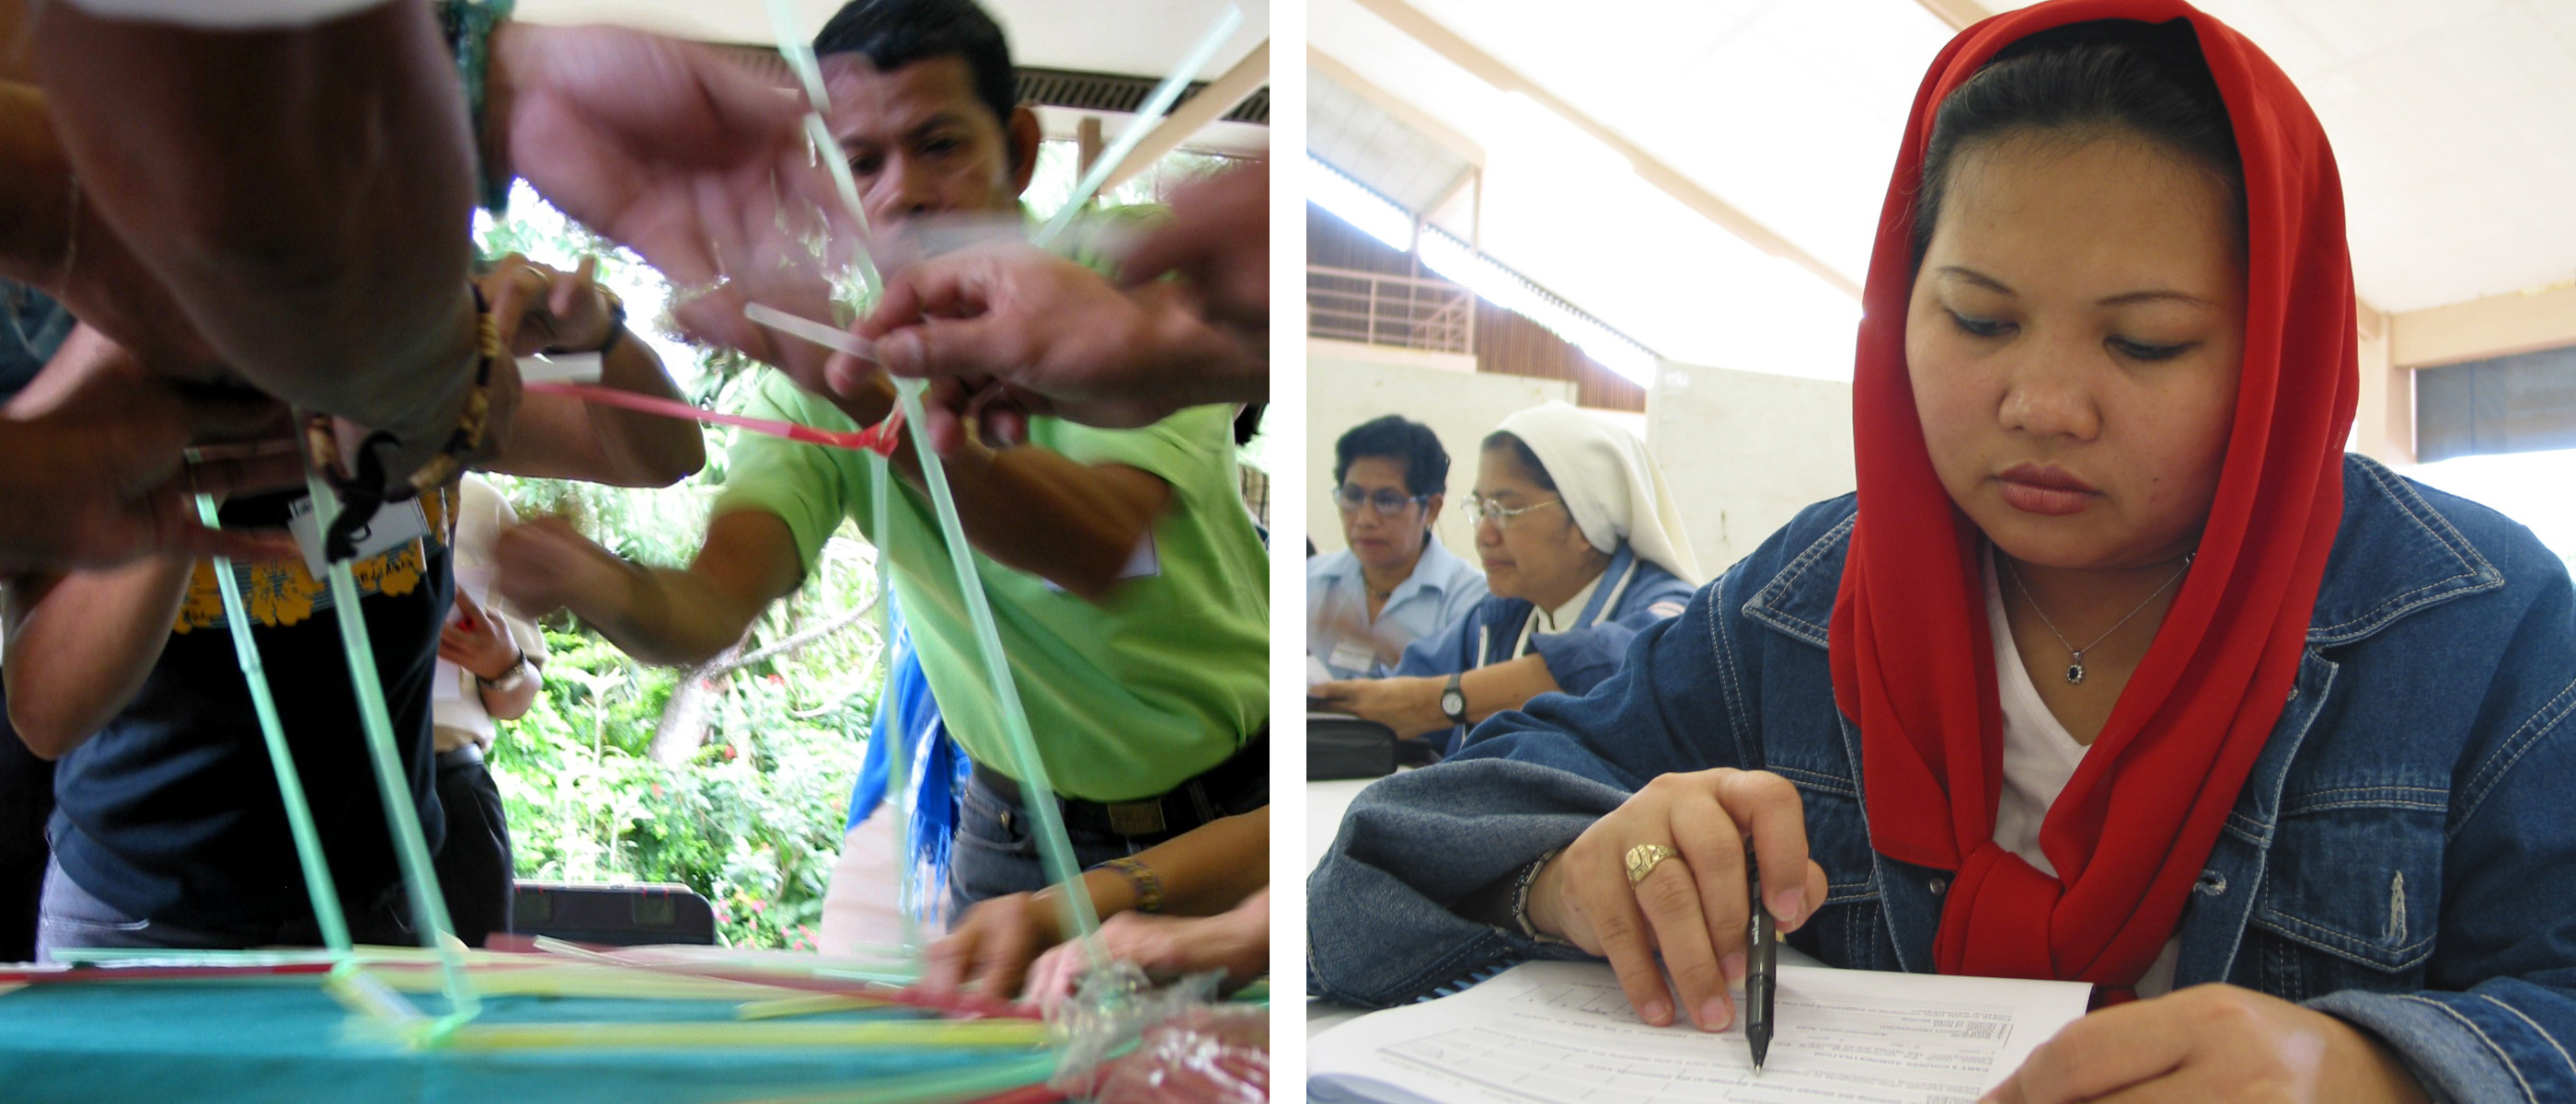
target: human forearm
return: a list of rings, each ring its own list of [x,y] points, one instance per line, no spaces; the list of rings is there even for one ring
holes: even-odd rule
[[[525,715],[532,706],[539,691],[538,681],[532,677],[521,680],[512,690],[498,690],[488,683],[477,680],[478,695],[487,715],[497,721],[513,720]]]
[[[7,647],[0,668],[5,677],[10,719],[31,751],[51,760],[69,752],[110,721],[139,690],[172,630],[194,562],[183,558],[154,557],[120,568],[59,576],[23,577],[10,583]]]
[[[1537,695],[1561,690],[1542,656],[1532,654],[1465,672],[1461,678],[1461,689],[1467,701],[1466,714],[1471,722],[1480,721],[1497,713],[1519,708]]]
[[[61,149],[41,91],[32,85],[0,82],[0,169],[0,209],[10,210],[12,218],[0,223],[0,269],[17,282],[35,284],[58,276],[64,264],[71,203],[72,178],[69,161]]]
[[[570,609],[635,658],[654,665],[698,665],[734,644],[762,609],[797,586],[801,570],[792,533],[778,516],[757,510],[733,510],[716,515],[698,555],[686,570],[646,568],[629,563],[586,539],[558,519],[541,519],[509,529],[496,541],[497,590],[518,608],[533,614],[560,608]]]
[[[1120,465],[1086,465],[1044,448],[1018,447],[996,451],[970,446],[944,467],[968,542],[998,563],[1039,576],[1091,602],[1105,598],[1170,499],[1170,486],[1147,472]],[[899,468],[917,485],[920,477],[908,448],[898,456]]]
[[[1269,809],[1265,806],[1250,813],[1218,819],[1130,857],[1149,871],[1161,894],[1158,912],[1180,916],[1210,916],[1224,913],[1268,885]],[[1081,878],[1100,918],[1136,910],[1141,903],[1139,879],[1107,866],[1086,871]],[[1062,941],[1055,927],[1057,886],[1040,893],[1049,907],[1041,914],[1047,918],[1046,943]]]
[[[94,18],[67,4],[47,5],[37,19],[36,56],[65,146],[95,207],[127,242],[150,243],[140,257],[223,358],[271,393],[402,435],[411,447],[398,463],[422,459],[462,408],[472,327],[462,228],[473,194],[462,96],[424,4],[397,0],[352,16],[296,31],[216,32]]]
[[[695,422],[623,409],[558,395],[532,395],[525,397],[488,469],[523,476],[574,479],[616,486],[643,487],[666,486],[688,477],[704,466],[703,434]],[[604,358],[600,386],[663,398],[682,398],[653,351],[630,333],[618,339]]]
[[[689,477],[705,466],[704,435],[696,422],[593,404],[586,409],[589,428],[610,471],[634,479],[633,486],[665,486]],[[604,357],[602,386],[673,400],[684,398],[654,351],[631,332],[620,337]]]

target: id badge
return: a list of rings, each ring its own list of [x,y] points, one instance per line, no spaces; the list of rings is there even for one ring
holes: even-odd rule
[[[1345,639],[1337,642],[1327,662],[1334,668],[1357,672],[1364,676],[1373,671],[1377,660],[1375,652],[1365,639]]]
[[[354,560],[363,560],[425,535],[428,531],[427,519],[417,498],[397,503],[383,504],[356,537]],[[291,502],[288,509],[288,526],[297,543],[312,577],[318,580],[324,578],[327,566],[323,554],[324,542],[311,497],[307,494]]]

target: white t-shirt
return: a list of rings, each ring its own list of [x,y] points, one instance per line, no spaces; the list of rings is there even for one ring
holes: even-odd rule
[[[305,26],[332,20],[384,4],[389,0],[65,0],[89,14],[101,18],[176,24],[212,30],[238,30]]]
[[[2090,749],[2076,741],[2040,698],[2017,650],[2001,596],[1993,560],[1989,557],[1984,569],[1988,613],[1999,685],[2003,742],[2003,785],[1995,818],[1994,841],[2052,878],[2057,873],[2039,845],[2040,830],[2046,814]],[[2163,995],[2171,990],[2180,940],[2170,939],[2134,989],[2139,998]]]
[[[504,611],[491,590],[493,567],[492,549],[501,531],[517,522],[517,514],[494,488],[478,475],[468,474],[462,479],[452,560],[456,587],[502,623],[524,654],[539,662],[548,654],[541,632],[529,621]],[[443,753],[472,743],[489,749],[497,734],[496,724],[484,707],[476,675],[443,657],[436,662],[432,699],[435,750]],[[444,623],[456,623],[460,614],[452,606]]]

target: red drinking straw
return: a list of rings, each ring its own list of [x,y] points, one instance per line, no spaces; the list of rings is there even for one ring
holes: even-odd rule
[[[661,416],[730,426],[784,439],[836,448],[874,452],[881,456],[890,456],[899,443],[902,420],[899,409],[877,426],[855,431],[830,431],[787,421],[761,419],[706,410],[684,402],[602,386],[556,382],[524,383],[522,393],[534,395],[559,395],[601,405],[613,406]]]

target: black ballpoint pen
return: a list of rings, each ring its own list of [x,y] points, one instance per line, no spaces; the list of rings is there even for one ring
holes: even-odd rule
[[[1743,1019],[1754,1066],[1757,1071],[1763,1068],[1773,1033],[1774,996],[1776,984],[1776,954],[1777,936],[1774,919],[1762,899],[1758,864],[1748,852],[1747,863],[1751,902]]]

